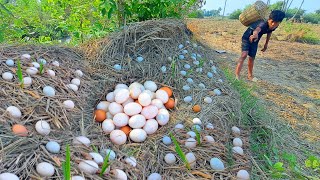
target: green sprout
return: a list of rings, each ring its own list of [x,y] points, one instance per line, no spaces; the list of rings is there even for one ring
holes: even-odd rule
[[[62,163],[63,172],[64,178],[66,180],[70,180],[71,178],[71,167],[70,158],[71,160],[70,155],[71,157],[70,153],[70,149],[69,144],[67,144],[66,149],[66,157],[65,162]]]
[[[171,138],[175,146],[176,153],[178,154],[181,159],[185,164],[185,166],[186,166],[189,171],[190,169],[190,165],[186,158],[186,157],[179,144],[176,139],[172,134],[171,132],[170,134]]]
[[[109,160],[110,155],[111,151],[109,151],[109,152],[105,158],[101,169],[100,176],[101,177],[102,177],[104,173],[110,165]]]
[[[20,83],[20,87],[23,88],[24,85],[23,80],[22,70],[21,65],[19,60],[18,59],[17,66],[18,68],[16,72],[17,75]]]

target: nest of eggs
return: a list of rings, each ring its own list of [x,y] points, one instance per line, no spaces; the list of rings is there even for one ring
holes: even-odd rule
[[[106,176],[102,177],[96,174],[87,174],[80,171],[78,167],[79,162],[88,158],[87,153],[97,150],[112,149],[116,154],[115,160],[111,161],[110,169],[122,169],[130,179],[145,179],[152,173],[156,172],[161,174],[163,179],[233,179],[240,169],[250,170],[250,166],[248,146],[248,130],[242,129],[241,138],[244,143],[244,155],[236,155],[232,153],[232,140],[231,129],[232,125],[238,125],[237,121],[240,116],[239,101],[228,85],[214,60],[214,52],[208,49],[190,42],[190,35],[184,23],[174,20],[166,20],[156,21],[152,20],[128,25],[104,39],[86,44],[80,50],[56,47],[2,47],[1,52],[1,72],[12,71],[14,75],[16,70],[3,64],[7,58],[18,59],[25,53],[29,53],[33,59],[43,58],[47,60],[49,64],[55,61],[61,62],[59,67],[47,67],[55,71],[57,77],[49,78],[44,74],[35,76],[32,86],[25,88],[20,88],[16,76],[11,82],[1,81],[1,93],[0,119],[1,154],[0,174],[4,172],[11,172],[17,174],[21,179],[32,178],[37,179],[41,176],[36,170],[36,165],[40,162],[48,162],[54,165],[55,171],[53,179],[63,179],[61,164],[65,158],[65,145],[70,143],[71,155],[71,175],[81,175],[87,179],[113,179],[116,175],[108,170]],[[142,83],[147,80],[153,80],[159,87],[168,85],[173,91],[173,98],[177,101],[177,105],[170,112],[170,120],[168,124],[160,128],[155,134],[151,135],[142,143],[127,143],[123,145],[114,145],[103,131],[100,123],[95,122],[93,115],[96,105],[101,101],[106,100],[106,95],[115,89],[117,84],[122,83],[129,85],[134,82]],[[187,137],[186,130],[177,130],[173,127],[178,123],[182,123],[186,128],[191,128],[193,118],[200,118],[204,129],[200,133],[202,137],[209,135],[215,139],[215,143],[209,144],[204,141],[195,148],[183,147]],[[193,152],[197,159],[196,165],[190,170],[186,169],[181,159],[177,156],[173,144],[167,146],[162,142],[162,138],[170,133],[174,134],[180,144],[184,153]],[[44,136],[38,135],[34,128],[37,120],[44,120],[51,125],[51,134]],[[76,76],[75,72],[78,68],[84,72],[78,92],[71,91],[66,85]],[[28,137],[20,137],[13,134],[11,128],[16,123],[22,124],[28,128]],[[210,168],[210,160],[214,157],[220,158],[227,168],[221,171],[215,171]],[[22,112],[22,116],[19,120],[11,118],[6,111],[7,106],[17,106]],[[46,143],[53,140],[60,144],[62,150],[57,154],[51,154],[45,147]],[[50,85],[55,87],[57,94],[53,97],[44,96],[42,90],[45,85]],[[90,146],[86,146],[72,143],[77,136],[85,136],[91,140]],[[170,152],[176,154],[177,162],[173,165],[167,164],[164,160],[165,155]],[[64,109],[63,101],[72,99],[75,105],[75,109],[69,110]],[[133,167],[127,163],[127,157],[135,157],[137,166]],[[204,128],[207,123],[211,123],[216,127],[212,130]],[[199,105],[202,109],[196,113],[192,109],[195,105]],[[28,67],[30,62],[21,61],[22,67]],[[220,95],[214,93],[218,88]],[[211,102],[203,101],[210,98]],[[200,62],[195,64],[195,58]],[[212,72],[210,77],[207,72]]]

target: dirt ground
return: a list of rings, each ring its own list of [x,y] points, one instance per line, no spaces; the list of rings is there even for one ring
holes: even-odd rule
[[[254,75],[259,79],[257,83],[251,82],[258,87],[254,91],[255,95],[260,98],[267,108],[281,120],[285,121],[300,134],[300,137],[317,144],[320,142],[320,45],[315,45],[293,42],[278,41],[276,37],[281,33],[281,25],[273,34],[273,38],[269,43],[269,47],[267,51],[263,53],[260,50],[264,44],[265,38],[261,39],[254,68]],[[227,67],[233,70],[234,69],[241,50],[241,37],[246,28],[239,21],[235,20],[189,19],[187,22],[189,28],[194,34],[196,39],[215,50],[223,50],[227,53],[217,54],[217,60],[221,66]],[[241,74],[241,79],[246,79],[247,68],[245,64]],[[314,26],[315,32],[320,32],[320,26]]]

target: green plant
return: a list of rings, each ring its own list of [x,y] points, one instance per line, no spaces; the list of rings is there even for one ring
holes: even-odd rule
[[[109,152],[105,158],[101,169],[100,176],[101,177],[102,177],[104,173],[110,165],[109,160],[110,155],[111,151],[109,151]]]
[[[65,162],[62,163],[63,172],[64,178],[64,180],[71,180],[71,167],[70,158],[71,160],[70,149],[69,144],[67,144],[66,147],[66,157]]]
[[[201,136],[198,130],[196,129],[198,128],[194,128],[194,130],[196,134],[196,138],[198,145],[201,145]]]
[[[175,148],[176,152],[184,163],[187,169],[190,170],[190,165],[186,158],[186,157],[179,144],[176,139],[173,135],[174,134],[170,133],[170,136],[175,146]]]
[[[17,63],[17,69],[16,74],[17,74],[20,85],[21,88],[25,87],[24,86],[23,78],[21,66],[20,60],[18,60]]]
[[[171,63],[171,67],[170,65],[171,69],[171,73],[173,80],[175,78],[176,66],[176,59],[173,59]]]
[[[239,17],[242,12],[242,10],[240,9],[238,9],[234,11],[229,15],[230,20],[231,19],[239,19]]]
[[[92,148],[94,152],[98,153],[99,152],[96,146],[95,145],[91,145]]]
[[[42,74],[43,74],[44,70],[44,66],[42,61],[40,61],[39,73]]]
[[[319,171],[320,169],[320,159],[315,156],[309,156],[305,161],[305,166],[308,168],[310,168],[314,170],[315,171]]]

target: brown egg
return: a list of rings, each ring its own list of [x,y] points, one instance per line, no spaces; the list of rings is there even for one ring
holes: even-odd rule
[[[167,109],[173,109],[175,105],[175,100],[173,98],[169,98],[168,102],[164,104]]]
[[[25,126],[18,124],[16,124],[12,126],[12,130],[13,134],[17,135],[18,136],[28,136],[28,131]]]
[[[122,131],[128,136],[132,129],[127,125],[120,128],[121,132]]]
[[[106,118],[106,111],[99,109],[97,110],[95,110],[94,115],[96,117],[94,117],[97,122],[103,122]]]
[[[159,88],[167,92],[167,93],[170,98],[173,94],[172,90],[170,89],[172,88],[166,87],[161,87],[163,88]]]
[[[201,111],[201,109],[200,105],[196,105],[194,106],[193,107],[193,111],[197,113]]]

